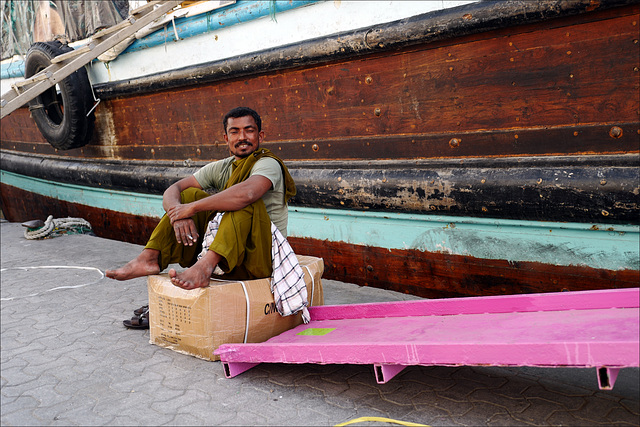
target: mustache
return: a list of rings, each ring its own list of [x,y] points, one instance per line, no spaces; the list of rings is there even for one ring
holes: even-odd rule
[[[243,144],[252,145],[253,145],[250,141],[246,140],[241,141],[237,142],[234,146],[236,148]]]

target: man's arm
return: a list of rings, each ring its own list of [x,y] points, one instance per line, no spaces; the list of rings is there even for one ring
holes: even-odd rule
[[[261,175],[254,175],[244,181],[237,184],[223,191],[197,201],[186,204],[180,204],[179,191],[177,198],[178,203],[169,207],[167,213],[172,223],[190,217],[199,212],[204,211],[218,211],[223,212],[240,210],[261,198],[272,186],[271,180]]]

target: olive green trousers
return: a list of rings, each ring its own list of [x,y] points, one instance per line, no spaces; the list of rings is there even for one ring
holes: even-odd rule
[[[271,222],[262,199],[240,210],[231,212],[226,212],[223,216],[214,240],[209,249],[222,256],[219,266],[226,274],[221,278],[230,279],[247,280],[270,277],[272,272],[271,251]],[[196,214],[192,218],[198,231],[198,239],[194,245],[188,246],[178,243],[169,217],[165,214],[154,230],[145,248],[159,250],[159,264],[161,272],[171,264],[177,263],[183,267],[190,267],[196,263],[198,254],[202,251],[203,238],[209,223],[216,215],[217,211],[204,211]],[[192,202],[210,196],[205,191],[195,188],[189,188],[181,193],[181,200],[183,204]]]

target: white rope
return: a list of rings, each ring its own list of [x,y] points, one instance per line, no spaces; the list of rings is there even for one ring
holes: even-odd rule
[[[249,329],[250,321],[250,306],[251,308],[249,297],[245,283],[246,282],[240,281],[239,282],[242,286],[242,288],[244,292],[246,300],[246,321],[245,328],[244,343],[247,343]]]
[[[4,268],[0,269],[0,273],[9,270],[21,270],[26,271],[34,269],[74,269],[96,271],[100,273],[100,278],[92,282],[79,285],[69,286],[60,286],[36,293],[16,297],[0,298],[0,301],[7,301],[41,295],[42,294],[53,291],[63,289],[74,289],[83,287],[91,285],[97,283],[102,280],[105,276],[103,272],[99,269],[94,267],[70,266],[34,266],[30,267],[16,267]]]
[[[70,217],[58,219],[54,219],[52,215],[50,215],[45,222],[44,226],[36,230],[30,229],[26,229],[24,233],[24,237],[29,240],[40,239],[52,235],[56,235],[60,234],[58,230],[71,230],[81,228],[92,230],[92,228],[89,222],[81,218],[72,218]]]
[[[312,306],[313,304],[315,289],[315,279],[313,274],[308,266],[303,266],[307,271],[308,272],[311,279],[312,284],[311,297],[308,302],[309,306]]]

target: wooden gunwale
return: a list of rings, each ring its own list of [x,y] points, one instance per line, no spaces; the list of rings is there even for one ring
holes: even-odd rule
[[[410,18],[306,41],[195,66],[191,66],[123,81],[98,84],[95,89],[103,97],[107,99],[144,92],[163,90],[263,73],[270,73],[291,68],[301,68],[379,53],[383,55],[395,54],[403,48],[423,44],[432,48],[449,47],[475,40],[486,40],[510,35],[515,26],[526,32],[534,32],[540,30],[536,26],[545,21],[546,29],[556,29],[580,23],[590,23],[600,20],[636,13],[631,7],[638,4],[638,0],[608,0],[595,4],[589,0],[543,0],[536,2],[525,0],[511,0],[509,1],[485,3],[481,2],[416,16]]]

